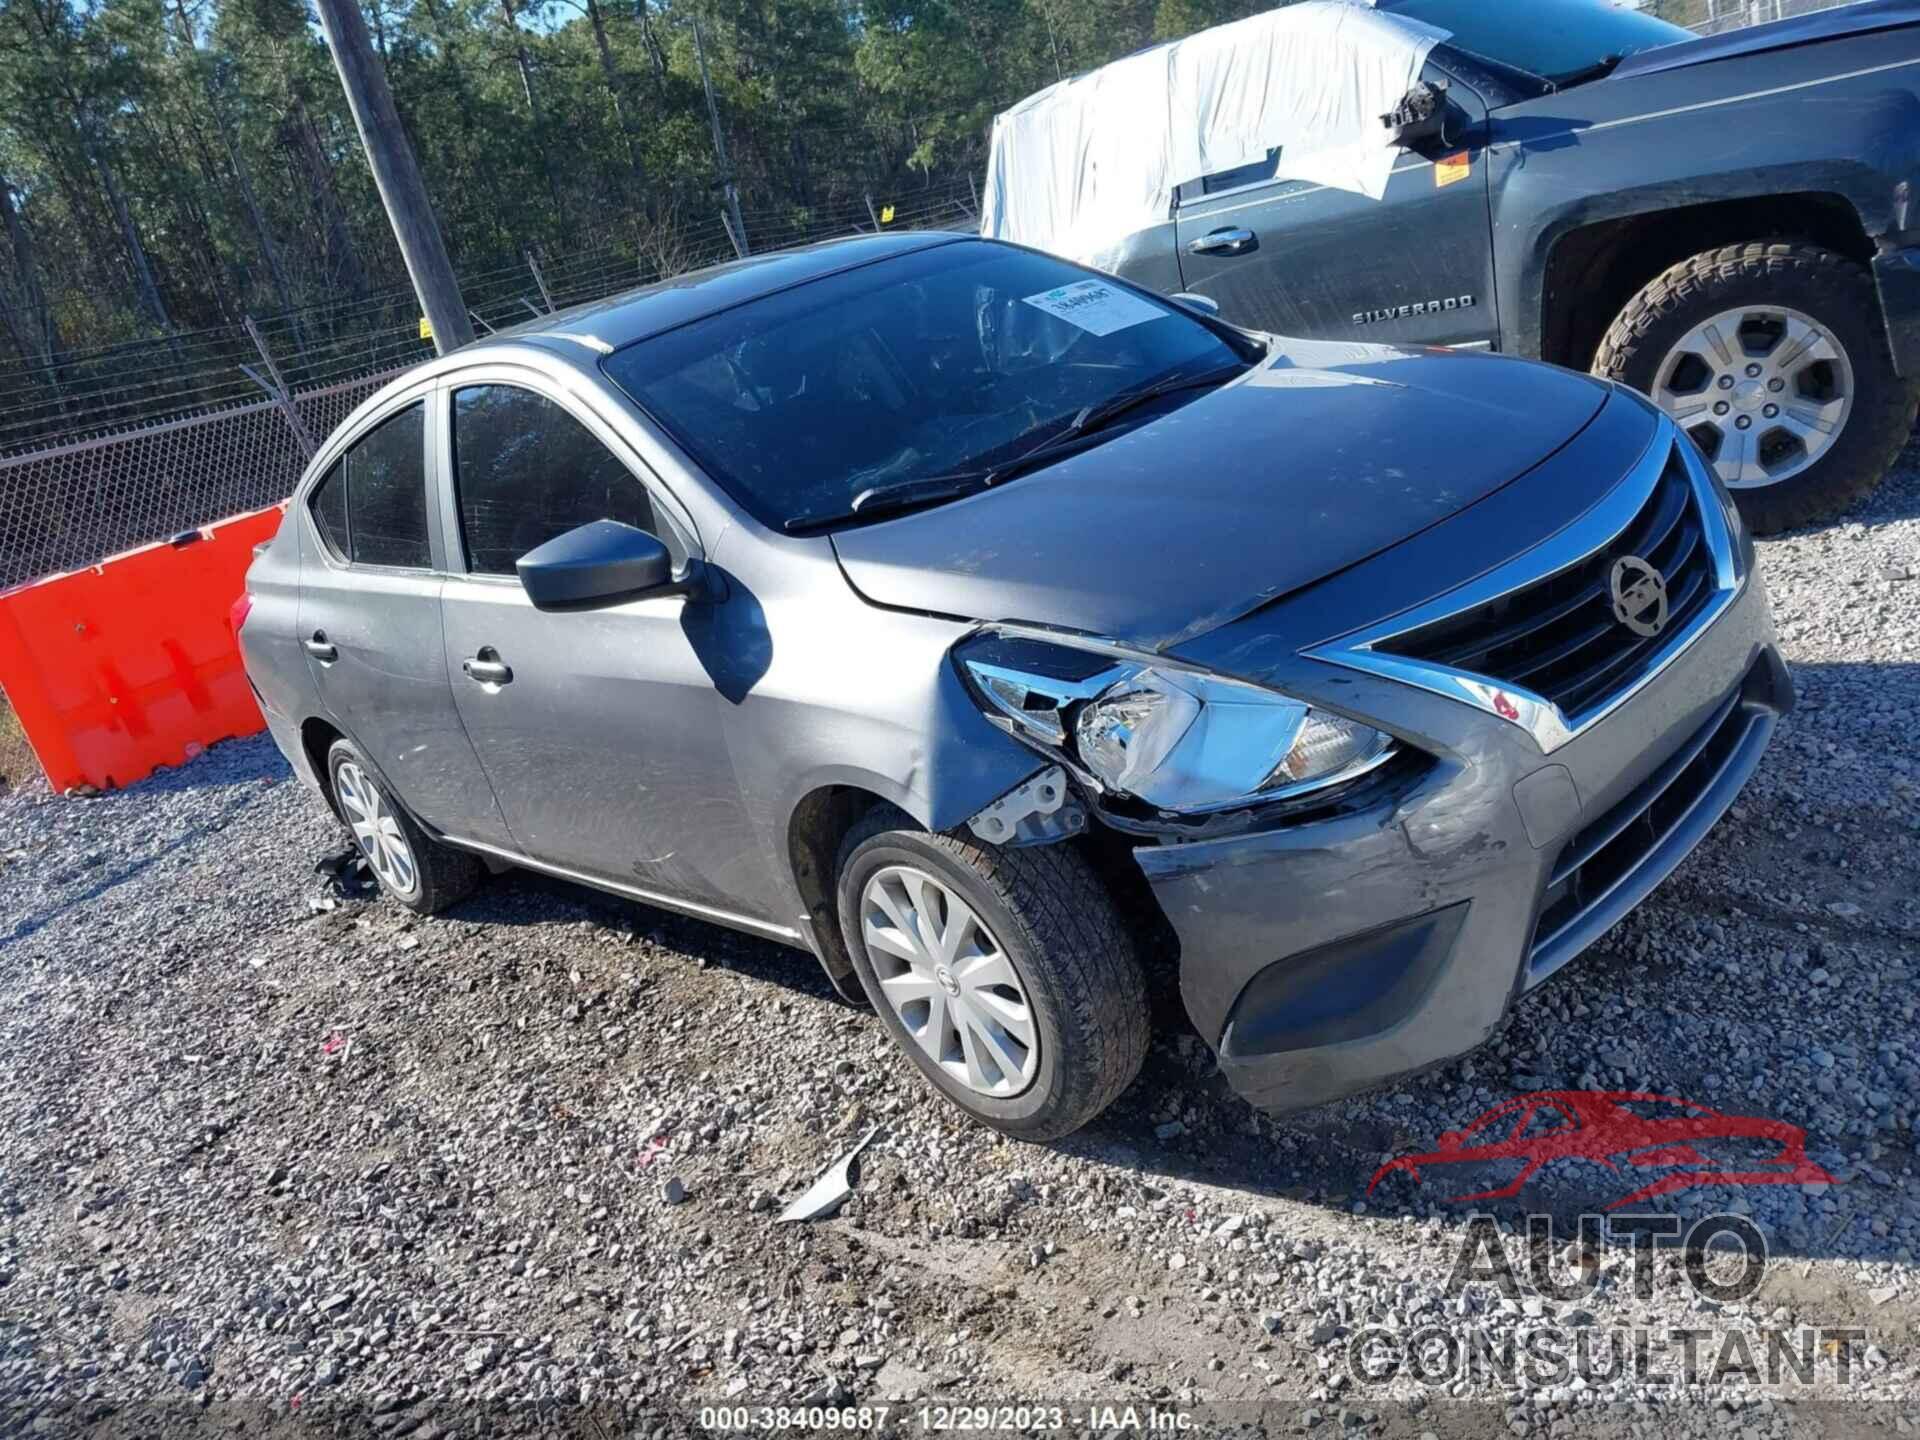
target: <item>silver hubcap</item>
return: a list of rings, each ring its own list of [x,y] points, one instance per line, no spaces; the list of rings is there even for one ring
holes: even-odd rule
[[[1017,1095],[1031,1084],[1040,1062],[1037,1024],[1018,976],[993,935],[963,900],[932,875],[909,866],[880,869],[866,883],[860,904],[864,944],[887,1001],[915,1042],[946,1073],[975,1093],[1001,1098]]]
[[[1701,447],[1729,488],[1756,488],[1779,483],[1809,468],[1830,448],[1846,423],[1855,395],[1854,373],[1845,349],[1828,330],[1806,314],[1779,306],[1723,311],[1695,328],[1668,353],[1657,374],[1654,399]]]
[[[379,881],[390,891],[402,895],[412,895],[418,882],[416,862],[398,820],[364,770],[352,761],[344,761],[335,772],[335,789],[357,842]]]

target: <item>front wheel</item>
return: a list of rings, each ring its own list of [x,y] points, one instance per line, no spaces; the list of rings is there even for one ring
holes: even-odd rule
[[[1782,243],[1747,243],[1708,251],[1674,265],[1636,294],[1606,333],[1592,363],[1594,373],[1624,382],[1648,395],[1696,442],[1730,490],[1750,527],[1762,534],[1831,517],[1873,489],[1912,434],[1915,390],[1896,373],[1875,287],[1863,265],[1818,246]]]
[[[1148,1046],[1149,1022],[1143,970],[1109,894],[1085,858],[1062,845],[999,850],[958,838],[901,828],[898,814],[878,813],[848,835],[840,854],[838,904],[843,933],[863,989],[891,1035],[940,1093],[973,1118],[1023,1140],[1051,1140],[1073,1132],[1104,1110],[1138,1074]]]

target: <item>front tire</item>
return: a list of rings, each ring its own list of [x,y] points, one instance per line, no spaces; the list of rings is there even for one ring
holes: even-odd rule
[[[476,856],[445,846],[428,835],[387,792],[384,782],[351,740],[341,739],[332,744],[327,757],[328,776],[337,806],[383,892],[401,904],[423,915],[439,912],[471,894],[481,881],[484,868]]]
[[[952,836],[901,828],[898,813],[878,812],[847,835],[840,853],[838,899],[841,928],[862,987],[893,1038],[945,1098],[982,1123],[1023,1140],[1057,1140],[1085,1125],[1107,1107],[1138,1075],[1149,1043],[1148,1008],[1143,970],[1108,892],[1084,857],[1063,845],[998,850]]]
[[[1671,267],[1636,294],[1610,326],[1592,362],[1593,373],[1620,381],[1650,396],[1696,441],[1726,483],[1751,529],[1762,535],[1832,517],[1874,488],[1913,433],[1916,390],[1896,373],[1875,287],[1865,267],[1834,252],[1808,244],[1754,242],[1703,252]]]

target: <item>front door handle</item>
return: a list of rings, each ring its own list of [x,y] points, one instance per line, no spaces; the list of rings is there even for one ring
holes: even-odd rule
[[[1258,247],[1258,238],[1256,232],[1243,228],[1226,228],[1210,232],[1191,241],[1188,247],[1190,253],[1199,254],[1213,253],[1235,255],[1245,253]]]
[[[510,667],[500,659],[497,652],[490,647],[482,647],[477,654],[463,660],[462,667],[465,674],[474,681],[483,685],[496,686],[511,682],[513,673]]]
[[[316,630],[311,637],[302,642],[307,653],[323,664],[331,663],[339,658],[337,647],[328,641],[324,631]]]

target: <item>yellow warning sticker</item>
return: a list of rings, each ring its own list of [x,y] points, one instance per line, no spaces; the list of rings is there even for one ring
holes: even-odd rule
[[[418,332],[419,340],[428,341],[432,339],[432,328],[427,318],[423,316],[419,319]]]
[[[1462,151],[1435,161],[1434,170],[1436,188],[1443,187],[1468,178],[1471,172],[1470,154],[1466,151]]]

